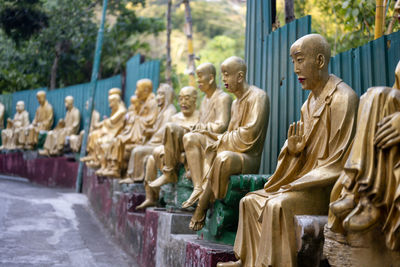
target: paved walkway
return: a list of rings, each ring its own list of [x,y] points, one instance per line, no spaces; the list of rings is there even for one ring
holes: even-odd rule
[[[31,184],[22,180],[10,180],[0,174],[0,266],[78,266],[136,266],[131,257],[121,250],[91,212],[86,196],[82,194],[77,194],[70,190],[52,189]]]

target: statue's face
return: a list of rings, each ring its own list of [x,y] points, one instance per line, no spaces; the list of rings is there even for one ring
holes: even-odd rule
[[[196,70],[198,88],[203,92],[207,92],[209,89],[211,84],[212,84],[214,77],[212,77],[212,76],[206,68],[201,68],[201,67]]]
[[[151,91],[147,87],[145,83],[138,83],[137,85],[135,94],[140,101],[145,101],[149,95]]]
[[[20,113],[23,111],[24,111],[24,102],[17,102],[16,107],[17,112]]]
[[[118,106],[118,102],[119,102],[117,97],[110,96],[109,99],[109,108],[113,110],[117,108]]]
[[[191,116],[195,110],[196,108],[196,101],[197,99],[195,91],[187,87],[185,87],[181,89],[179,96],[179,103],[181,110],[182,113],[186,116]]]
[[[43,105],[45,103],[46,99],[46,95],[44,94],[38,94],[37,97],[37,99],[40,105]]]
[[[157,100],[158,107],[163,107],[165,105],[166,99],[166,93],[165,88],[161,87],[160,87],[157,92],[156,100]]]
[[[224,85],[228,92],[234,93],[238,91],[239,87],[239,85],[243,83],[243,75],[242,71],[237,71],[234,65],[236,63],[232,62],[229,62],[226,64],[221,65],[222,80],[223,80]]]
[[[67,110],[71,110],[73,107],[73,99],[68,98],[66,99],[65,100],[65,107]]]
[[[316,54],[311,47],[305,47],[302,42],[299,43],[293,45],[290,51],[292,59],[294,66],[294,71],[297,75],[303,89],[308,90],[312,90],[316,88],[320,82],[322,78],[320,66],[319,68]],[[313,44],[309,43],[306,45],[310,46]]]

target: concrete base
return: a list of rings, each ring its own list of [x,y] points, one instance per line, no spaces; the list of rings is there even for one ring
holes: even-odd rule
[[[117,238],[123,247],[139,262],[140,266],[146,267],[183,266],[215,266],[218,261],[230,260],[234,258],[231,246],[222,245],[216,244],[198,239],[197,235],[187,227],[193,214],[186,212],[169,213],[166,209],[156,208],[150,208],[143,212],[130,212],[129,209],[134,207],[133,202],[139,202],[138,199],[142,196],[140,192],[140,186],[131,186],[133,192],[129,192],[126,186],[119,186],[116,180],[103,179],[100,183],[93,170],[84,167],[84,180],[83,189],[99,218],[112,232]]]
[[[39,157],[36,151],[29,151],[15,150],[0,154],[0,173],[10,175],[24,177],[34,183],[40,184],[45,186],[54,187],[75,188],[75,184],[79,162],[69,160],[67,157]]]

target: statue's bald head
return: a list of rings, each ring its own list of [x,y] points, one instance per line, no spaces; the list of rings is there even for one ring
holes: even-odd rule
[[[136,93],[136,95],[140,101],[145,101],[150,94],[151,94],[153,87],[152,81],[150,79],[144,78],[146,79],[139,79],[141,80],[137,81],[135,95]]]
[[[25,109],[25,105],[24,101],[18,101],[16,104],[16,108],[17,112],[21,112]]]
[[[311,56],[315,58],[319,55],[323,56],[325,60],[324,68],[328,68],[329,63],[331,55],[331,49],[330,45],[327,41],[322,35],[318,34],[309,34],[300,38],[294,42],[290,49],[290,53],[292,57],[300,51],[307,56]]]
[[[38,101],[40,105],[44,105],[44,104],[46,100],[46,92],[42,90],[41,90],[37,92],[36,96]]]
[[[196,73],[198,72],[202,72],[213,76],[215,79],[216,74],[216,70],[215,66],[211,63],[201,63],[196,69]]]
[[[228,58],[221,64],[221,68],[223,67],[227,67],[231,69],[232,71],[236,72],[240,72],[240,71],[246,74],[247,68],[247,66],[245,62],[242,58],[235,56],[233,56]]]
[[[65,98],[65,106],[67,110],[71,110],[73,107],[74,102],[74,98],[72,96],[68,96],[66,97]]]
[[[197,95],[197,91],[194,87],[190,86],[186,86],[181,89],[179,95],[179,103],[181,110],[182,113],[186,116],[191,116],[195,110],[196,108]]]

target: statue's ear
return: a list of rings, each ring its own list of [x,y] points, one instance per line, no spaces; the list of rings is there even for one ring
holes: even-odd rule
[[[210,83],[210,85],[214,83],[215,79],[215,76],[214,76],[210,74],[209,85]]]
[[[245,75],[244,77],[244,72],[243,71],[239,71],[238,74],[237,79],[238,83],[243,83],[244,79]]]
[[[326,60],[324,55],[322,54],[318,54],[317,56],[317,60],[316,58],[318,66],[320,69],[324,68],[326,64]]]

